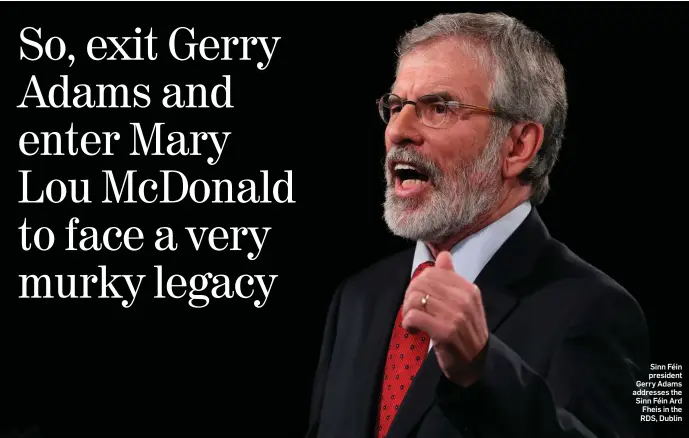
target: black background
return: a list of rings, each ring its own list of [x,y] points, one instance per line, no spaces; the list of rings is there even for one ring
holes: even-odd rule
[[[3,247],[11,261],[3,298],[2,371],[2,432],[22,432],[34,424],[44,436],[160,436],[177,435],[276,436],[299,435],[305,431],[310,391],[326,309],[335,287],[343,277],[408,244],[390,235],[382,222],[384,130],[373,103],[393,82],[395,43],[403,31],[441,12],[502,10],[542,32],[554,45],[566,69],[570,111],[562,155],[552,175],[552,191],[539,211],[553,235],[625,286],[643,306],[652,336],[652,360],[658,363],[679,362],[685,311],[680,303],[686,291],[682,266],[685,217],[682,213],[686,140],[685,27],[686,8],[679,4],[599,3],[282,3],[9,3],[4,5],[4,105],[3,143],[14,164],[6,172],[5,204],[14,206]],[[293,170],[293,204],[103,204],[104,169],[156,178],[160,169],[182,170],[189,179],[261,179],[260,170],[269,170],[272,182]],[[241,274],[279,274],[265,307],[253,308],[253,299],[212,300],[208,307],[194,310],[185,299],[153,299],[155,264],[163,264],[166,274],[224,273],[233,279]],[[103,263],[112,274],[147,274],[134,306],[125,310],[118,299],[20,300],[20,274],[91,274]],[[77,84],[150,84],[151,106],[145,109],[17,109],[34,73],[44,93],[66,73],[71,87]],[[194,27],[197,43],[205,36],[281,36],[269,68],[260,72],[254,65],[263,58],[257,46],[254,61],[176,61],[168,54],[167,37],[179,26]],[[232,131],[219,164],[210,167],[203,157],[130,157],[133,121],[149,129],[157,121],[176,131]],[[66,131],[73,122],[75,131],[118,131],[122,135],[113,157],[22,156],[17,145],[22,132]],[[65,227],[70,217],[79,217],[82,226],[140,227],[146,237],[143,251],[63,252]],[[258,261],[245,259],[252,242],[241,252],[195,251],[183,230],[185,226],[272,227]],[[145,36],[153,28],[158,56],[156,61],[91,61],[85,51],[91,36],[133,36],[137,25]],[[163,109],[161,88],[169,83],[215,85],[231,74],[232,109]],[[32,193],[53,179],[90,179],[92,204],[21,204],[21,169],[31,170]],[[27,26],[42,28],[43,41],[59,35],[77,62],[19,61],[20,30]],[[30,227],[50,226],[57,234],[53,251],[21,251],[19,227],[25,219]],[[160,253],[152,247],[158,226],[173,227],[179,250]],[[672,436],[678,425],[658,424],[658,436]]]

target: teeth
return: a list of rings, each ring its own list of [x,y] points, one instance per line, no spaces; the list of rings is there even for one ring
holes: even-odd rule
[[[411,165],[399,163],[401,164],[396,164],[394,168],[397,170],[405,169],[416,170],[416,168]]]
[[[402,187],[410,187],[418,184],[422,184],[423,182],[422,180],[412,179],[408,179],[401,182]]]

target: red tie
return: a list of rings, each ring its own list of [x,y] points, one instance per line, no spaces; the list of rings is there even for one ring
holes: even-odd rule
[[[406,393],[428,352],[430,340],[427,334],[420,332],[413,334],[406,331],[402,326],[402,310],[400,306],[395,322],[386,359],[385,369],[381,392],[378,422],[378,438],[384,438],[388,432],[391,423]],[[412,279],[419,275],[423,269],[434,264],[431,262],[424,262],[418,266],[413,274]]]

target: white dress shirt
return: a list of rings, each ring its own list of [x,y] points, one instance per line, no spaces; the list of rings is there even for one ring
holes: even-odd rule
[[[474,282],[484,267],[495,253],[528,215],[532,207],[528,200],[518,206],[502,217],[481,230],[454,245],[450,251],[455,272],[470,282]],[[421,263],[434,260],[428,247],[421,241],[417,241],[410,277]],[[432,339],[429,350],[432,346]]]

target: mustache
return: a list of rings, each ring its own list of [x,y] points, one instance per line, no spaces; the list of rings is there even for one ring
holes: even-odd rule
[[[387,153],[385,160],[385,169],[387,177],[392,177],[391,170],[391,164],[397,162],[405,162],[415,167],[428,176],[430,181],[438,181],[442,176],[442,172],[438,165],[432,160],[426,157],[413,148],[395,146]]]

